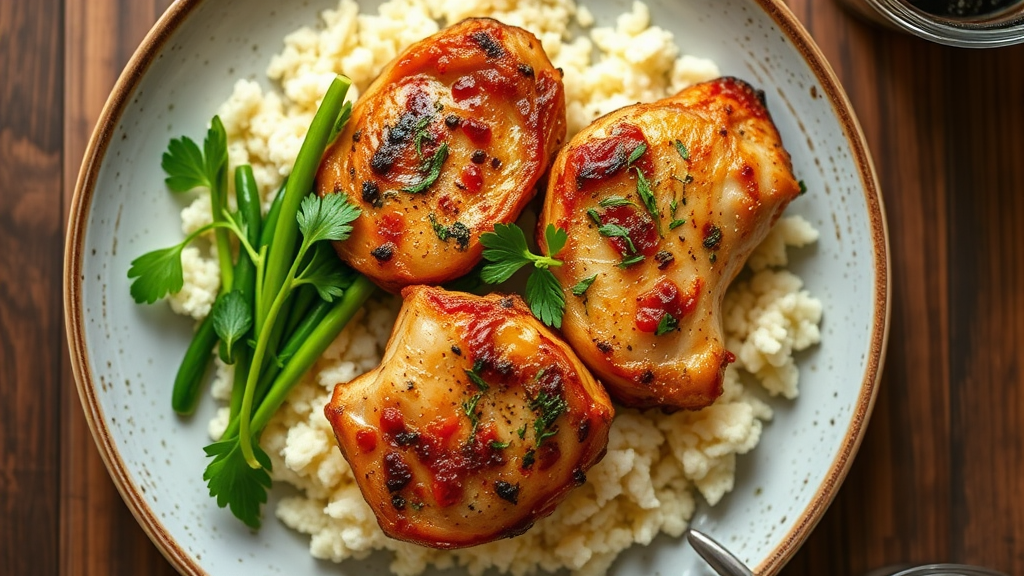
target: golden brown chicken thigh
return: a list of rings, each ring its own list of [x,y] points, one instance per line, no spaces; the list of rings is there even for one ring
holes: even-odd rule
[[[567,230],[569,241],[560,256],[566,264],[552,269],[564,289],[567,305],[562,327],[565,337],[618,401],[630,406],[694,409],[708,405],[721,394],[724,369],[734,358],[724,347],[720,309],[725,290],[790,201],[800,193],[790,161],[760,93],[738,79],[724,78],[688,88],[675,96],[655,103],[630,106],[603,117],[574,137],[560,153],[553,166],[539,228],[551,223]]]
[[[362,492],[386,534],[394,538],[439,548],[460,548],[522,533],[535,521],[549,514],[571,489],[585,482],[585,472],[603,457],[614,410],[608,397],[567,345],[536,320],[518,296],[490,295],[482,297],[416,285],[402,291],[405,300],[380,367],[350,382],[337,385],[325,413]]]
[[[512,222],[535,194],[537,183],[565,137],[565,107],[561,73],[552,67],[537,38],[527,31],[488,19],[468,19],[411,46],[382,72],[355,104],[350,122],[325,156],[318,175],[319,194],[342,193],[363,210],[348,241],[336,243],[337,252],[349,264],[392,293],[409,284],[440,284],[467,273],[480,259],[482,250],[477,238],[496,224]]]

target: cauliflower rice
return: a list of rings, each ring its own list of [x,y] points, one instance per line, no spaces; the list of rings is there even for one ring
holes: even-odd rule
[[[801,279],[786,270],[787,248],[816,242],[819,233],[800,216],[783,217],[748,261],[749,272],[729,288],[723,307],[727,346],[738,358],[726,371],[723,396],[701,411],[670,414],[618,409],[605,457],[557,510],[522,536],[457,551],[439,551],[386,538],[360,493],[322,410],[336,384],[346,382],[377,366],[401,303],[394,297],[372,299],[345,329],[292,394],[262,435],[261,443],[273,461],[273,479],[297,486],[303,495],[282,499],[275,512],[280,521],[310,536],[310,554],[337,562],[362,558],[379,549],[393,550],[392,572],[401,576],[419,574],[429,566],[465,566],[474,576],[489,568],[516,575],[567,568],[579,576],[603,574],[620,552],[635,544],[648,544],[660,532],[680,537],[694,511],[696,491],[712,506],[733,488],[736,456],[753,449],[773,411],[740,380],[745,371],[770,394],[795,399],[799,374],[792,354],[820,342],[821,302],[803,290]],[[341,0],[337,9],[324,11],[321,25],[287,35],[284,50],[272,59],[266,73],[281,91],[265,90],[254,81],[240,80],[218,112],[228,133],[230,165],[251,164],[266,201],[288,173],[319,102],[334,76],[341,72],[353,79],[352,99],[406,46],[468,16],[490,16],[537,34],[554,65],[564,71],[569,138],[596,117],[633,102],[655,100],[720,74],[713,62],[681,54],[671,33],[651,24],[647,5],[637,2],[610,27],[595,27],[591,12],[569,0],[392,0],[381,5],[378,14],[361,14],[355,0]],[[183,256],[185,288],[169,300],[175,312],[199,319],[208,314],[220,285],[214,253],[188,248]],[[203,194],[180,214],[186,234],[210,221],[209,197]],[[231,368],[219,363],[212,394],[222,401],[230,397]],[[210,436],[218,439],[227,425],[227,407],[209,425]],[[568,29],[572,21],[587,33],[573,38]]]

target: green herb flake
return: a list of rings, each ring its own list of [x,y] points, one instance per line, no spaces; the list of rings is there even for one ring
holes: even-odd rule
[[[641,254],[638,254],[624,259],[617,265],[620,269],[624,269],[636,264],[644,261],[645,257]]]
[[[669,230],[673,230],[685,224],[687,220],[683,219],[674,219],[669,225]]]
[[[462,403],[463,410],[469,419],[474,429],[474,431],[479,423],[479,417],[477,413],[477,406],[484,393],[481,392],[476,394],[469,400]]]
[[[502,442],[497,440],[492,440],[490,443],[490,448],[494,450],[503,450],[507,448],[511,445],[511,442],[509,441]]]
[[[541,446],[545,439],[555,435],[558,429],[553,429],[555,421],[565,412],[568,407],[567,402],[560,396],[548,394],[547,392],[541,391],[529,404],[530,409],[539,414],[538,417],[534,422],[533,426],[537,442],[537,447]]]
[[[588,217],[596,224],[599,226],[601,225],[601,220],[600,216],[596,210],[591,208],[587,210]]]
[[[520,439],[524,439],[525,437],[526,430],[526,426],[524,423],[516,432],[516,433]]]
[[[425,167],[426,176],[417,184],[404,188],[403,191],[414,194],[424,192],[437,181],[440,175],[442,167],[448,156],[448,145],[446,141],[437,149]]]
[[[464,371],[472,383],[476,385],[479,390],[484,391],[489,389],[488,383],[484,380],[480,374],[483,367],[483,363],[481,360],[477,360],[474,364],[472,369],[465,369]]]
[[[683,160],[690,160],[690,155],[689,151],[685,145],[681,141],[677,139],[674,143],[676,149],[678,153]]]
[[[660,336],[678,329],[678,320],[672,315],[668,313],[665,313],[660,320],[655,332],[655,336]]]
[[[627,166],[631,166],[633,164],[643,156],[647,149],[646,143],[642,143],[633,149],[628,158],[627,162]]]
[[[807,187],[804,181],[799,179],[798,183],[799,187],[799,195],[805,195],[807,191]]]
[[[618,196],[613,196],[606,198],[602,199],[598,204],[599,206],[604,208],[626,206],[635,206],[634,203],[622,197]]]
[[[606,237],[615,238],[615,237],[622,238],[627,244],[630,255],[637,252],[636,248],[629,235],[629,231],[624,227],[618,224],[604,224],[598,230],[599,234]]]
[[[572,287],[571,292],[576,296],[583,296],[586,292],[594,282],[596,279],[597,275],[596,273],[589,277],[582,280]]]
[[[635,168],[637,175],[637,193],[649,213],[654,221],[660,237],[662,236],[661,223],[661,218],[657,206],[656,199],[650,186],[649,182],[643,173],[639,168]]]
[[[535,462],[536,454],[535,449],[531,448],[525,453],[521,467],[524,469],[531,469]]]

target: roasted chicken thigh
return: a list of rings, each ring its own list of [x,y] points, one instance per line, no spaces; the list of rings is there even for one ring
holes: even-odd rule
[[[567,340],[618,401],[628,406],[694,410],[710,404],[721,394],[724,369],[734,358],[724,347],[720,309],[725,290],[799,189],[790,160],[766,108],[763,94],[736,78],[723,78],[688,88],[677,95],[655,103],[630,106],[603,117],[574,137],[559,154],[552,168],[539,230],[552,223],[568,231],[568,243],[560,255],[565,265],[552,269],[564,290],[567,304],[562,329]]]
[[[565,138],[565,107],[561,73],[552,66],[537,38],[525,30],[488,19],[468,19],[415,44],[390,63],[355,104],[350,121],[326,155],[317,177],[319,194],[342,193],[363,210],[348,241],[336,243],[337,252],[348,263],[389,291],[396,292],[408,284],[440,284],[467,273],[480,259],[482,250],[477,238],[498,223],[513,222],[536,191],[537,183]]]
[[[365,499],[369,503],[385,533],[394,538],[438,548],[459,548],[519,534],[553,510],[572,488],[585,482],[585,472],[603,457],[614,412],[608,397],[568,346],[535,319],[518,296],[490,295],[484,297],[416,285],[403,290],[404,303],[380,366],[348,383],[338,384],[325,412]]]

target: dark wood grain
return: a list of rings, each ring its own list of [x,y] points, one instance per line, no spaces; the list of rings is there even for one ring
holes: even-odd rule
[[[828,0],[789,0],[789,5],[810,30],[846,88],[872,149],[888,212],[893,276],[892,322],[886,366],[871,425],[847,481],[821,523],[783,573],[788,576],[859,576],[868,569],[896,562],[953,561],[983,564],[1012,574],[1024,574],[1024,396],[1024,47],[983,51],[944,48],[852,20]],[[0,174],[0,574],[170,574],[174,572],[142,532],[113,487],[94,446],[71,381],[61,322],[62,225],[87,137],[116,76],[169,0],[11,0],[0,3]]]
[[[0,3],[0,127],[0,361],[0,574],[56,573],[58,548],[54,538],[59,524],[59,424],[55,410],[60,398],[62,237],[60,196],[62,149],[61,99],[63,78],[60,0],[42,0],[35,2]]]

